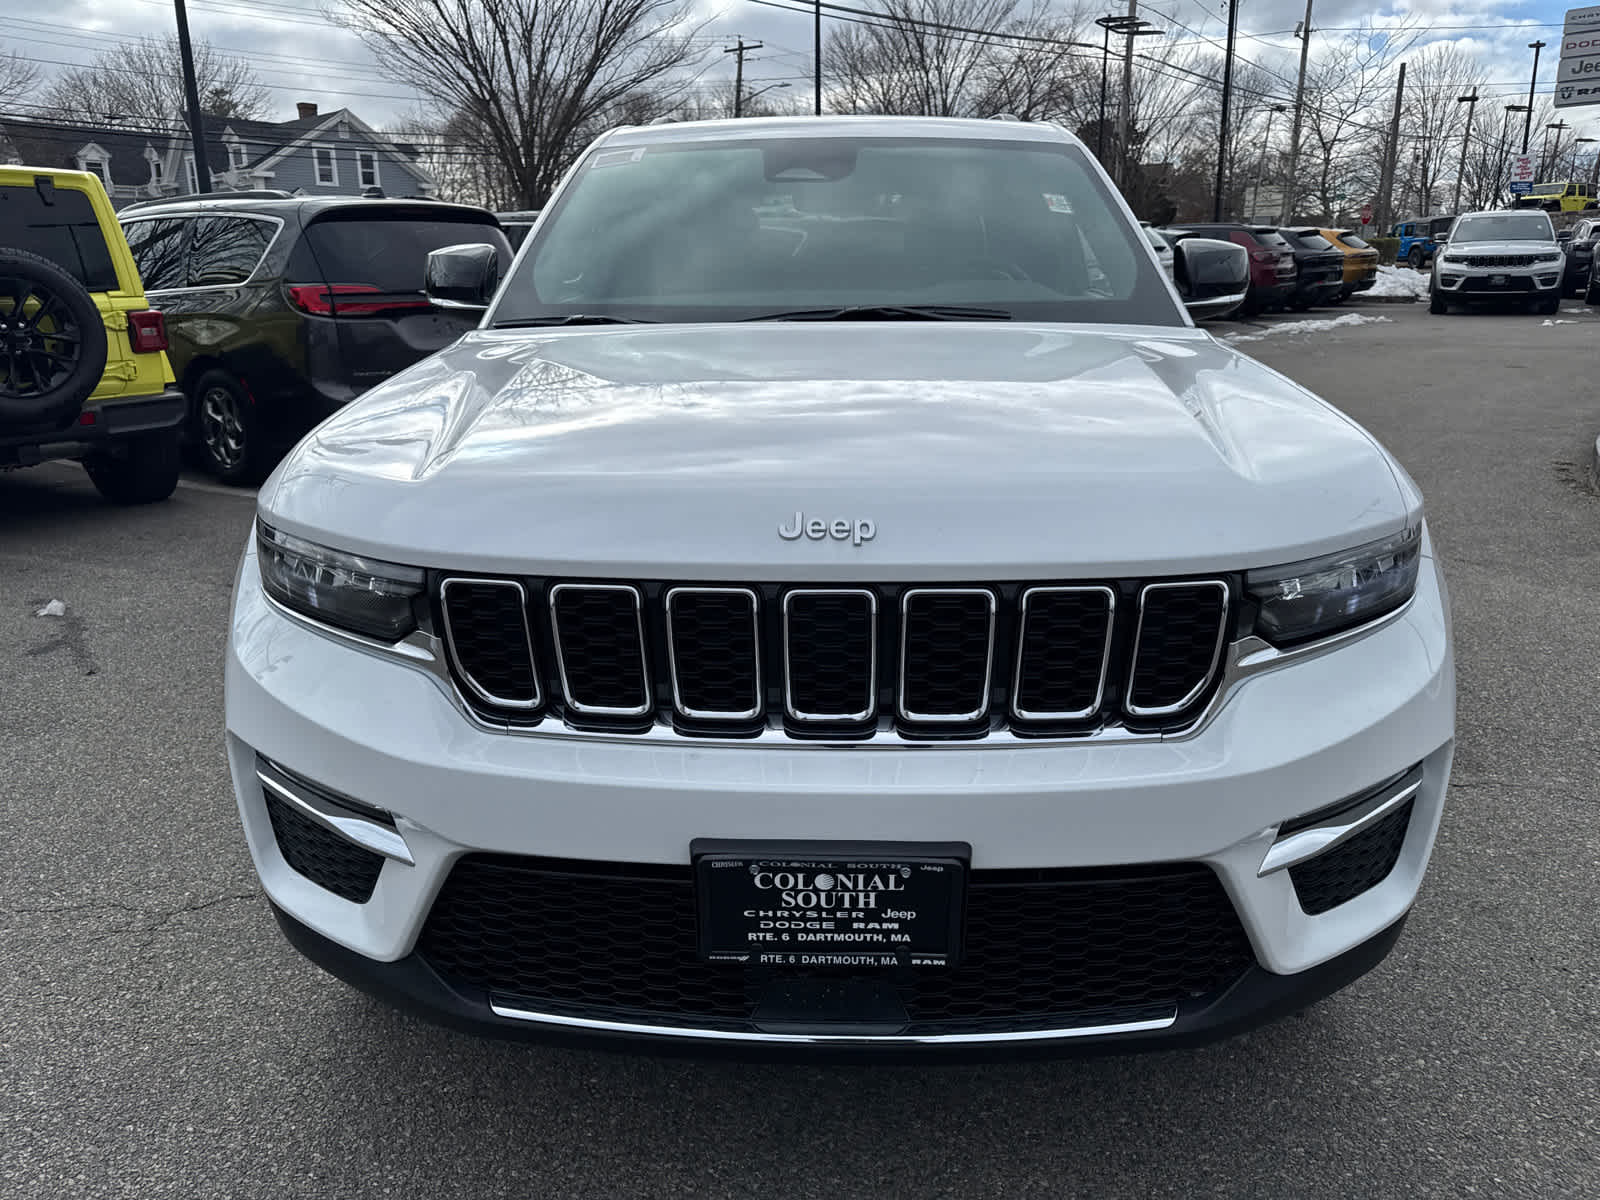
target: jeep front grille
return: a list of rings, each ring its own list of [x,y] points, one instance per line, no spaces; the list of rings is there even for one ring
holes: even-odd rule
[[[1542,261],[1551,262],[1536,255],[1500,255],[1494,256],[1476,255],[1458,259],[1446,260],[1453,263],[1475,268],[1523,268],[1535,265]]]
[[[1224,648],[1234,635],[1237,579],[834,587],[440,577],[434,578],[435,613],[462,701],[485,721],[525,729],[546,723],[628,734],[668,725],[684,736],[749,737],[778,730],[794,738],[863,739],[886,733],[921,739],[973,738],[1005,728],[1022,737],[1083,735],[1116,724],[1140,733],[1183,729],[1198,717],[1218,685]]]

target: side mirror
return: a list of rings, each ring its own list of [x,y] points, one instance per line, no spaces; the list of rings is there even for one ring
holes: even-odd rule
[[[1556,235],[1557,242],[1569,242],[1573,239],[1574,231],[1570,229],[1560,230]]]
[[[448,246],[431,252],[427,256],[425,276],[425,292],[430,302],[439,308],[482,311],[488,307],[498,288],[500,281],[499,250],[491,244],[475,243]]]
[[[1196,319],[1217,319],[1228,315],[1244,303],[1249,285],[1249,254],[1245,247],[1231,242],[1204,238],[1184,238],[1174,248],[1174,277],[1177,290],[1191,316]]]

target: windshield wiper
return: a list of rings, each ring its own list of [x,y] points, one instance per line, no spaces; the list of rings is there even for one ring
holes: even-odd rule
[[[799,310],[766,314],[745,319],[751,321],[806,320],[825,321],[914,321],[1011,320],[1013,315],[1007,310],[992,308],[933,305],[860,305],[832,308]]]
[[[497,322],[492,328],[510,328],[548,326],[567,326],[658,323],[642,319],[610,315],[577,313],[562,317],[552,317],[534,318]]]

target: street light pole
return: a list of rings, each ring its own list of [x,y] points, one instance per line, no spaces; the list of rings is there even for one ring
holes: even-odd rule
[[[1285,105],[1273,105],[1269,109],[1261,157],[1259,161],[1253,190],[1251,218],[1259,218],[1260,198],[1259,194],[1267,158],[1270,152],[1270,141],[1273,119],[1276,114],[1288,111]]]
[[[1540,52],[1546,43],[1542,41],[1537,41],[1527,44],[1529,48],[1534,50],[1533,68],[1528,96],[1524,130],[1521,148],[1521,154],[1527,154],[1531,131],[1531,123],[1533,111],[1539,59]]]
[[[1474,111],[1479,98],[1477,86],[1474,85],[1471,95],[1458,97],[1458,103],[1468,104],[1466,129],[1463,136],[1461,153],[1452,208],[1452,213],[1460,213],[1462,188],[1468,149],[1470,141]]]

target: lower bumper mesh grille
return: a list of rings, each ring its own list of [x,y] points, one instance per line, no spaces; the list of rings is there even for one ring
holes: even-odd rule
[[[1394,869],[1405,840],[1414,802],[1409,801],[1371,826],[1331,850],[1289,869],[1289,874],[1301,906],[1307,914],[1317,915],[1345,903],[1382,882]]]
[[[273,832],[283,858],[290,868],[319,886],[353,903],[366,903],[371,897],[384,861],[381,856],[353,845],[307,817],[267,790],[264,795]]]
[[[1116,1014],[1145,1014],[1224,989],[1255,962],[1244,931],[1214,872],[1200,864],[1099,870],[976,871],[969,881],[963,963],[949,970],[909,970],[891,977],[914,1034],[1086,1025]],[[418,952],[449,982],[517,999],[545,1011],[707,1028],[743,1028],[768,989],[796,979],[870,978],[841,968],[752,968],[699,961],[694,888],[690,869],[471,855],[457,863],[435,903],[418,943]]]

